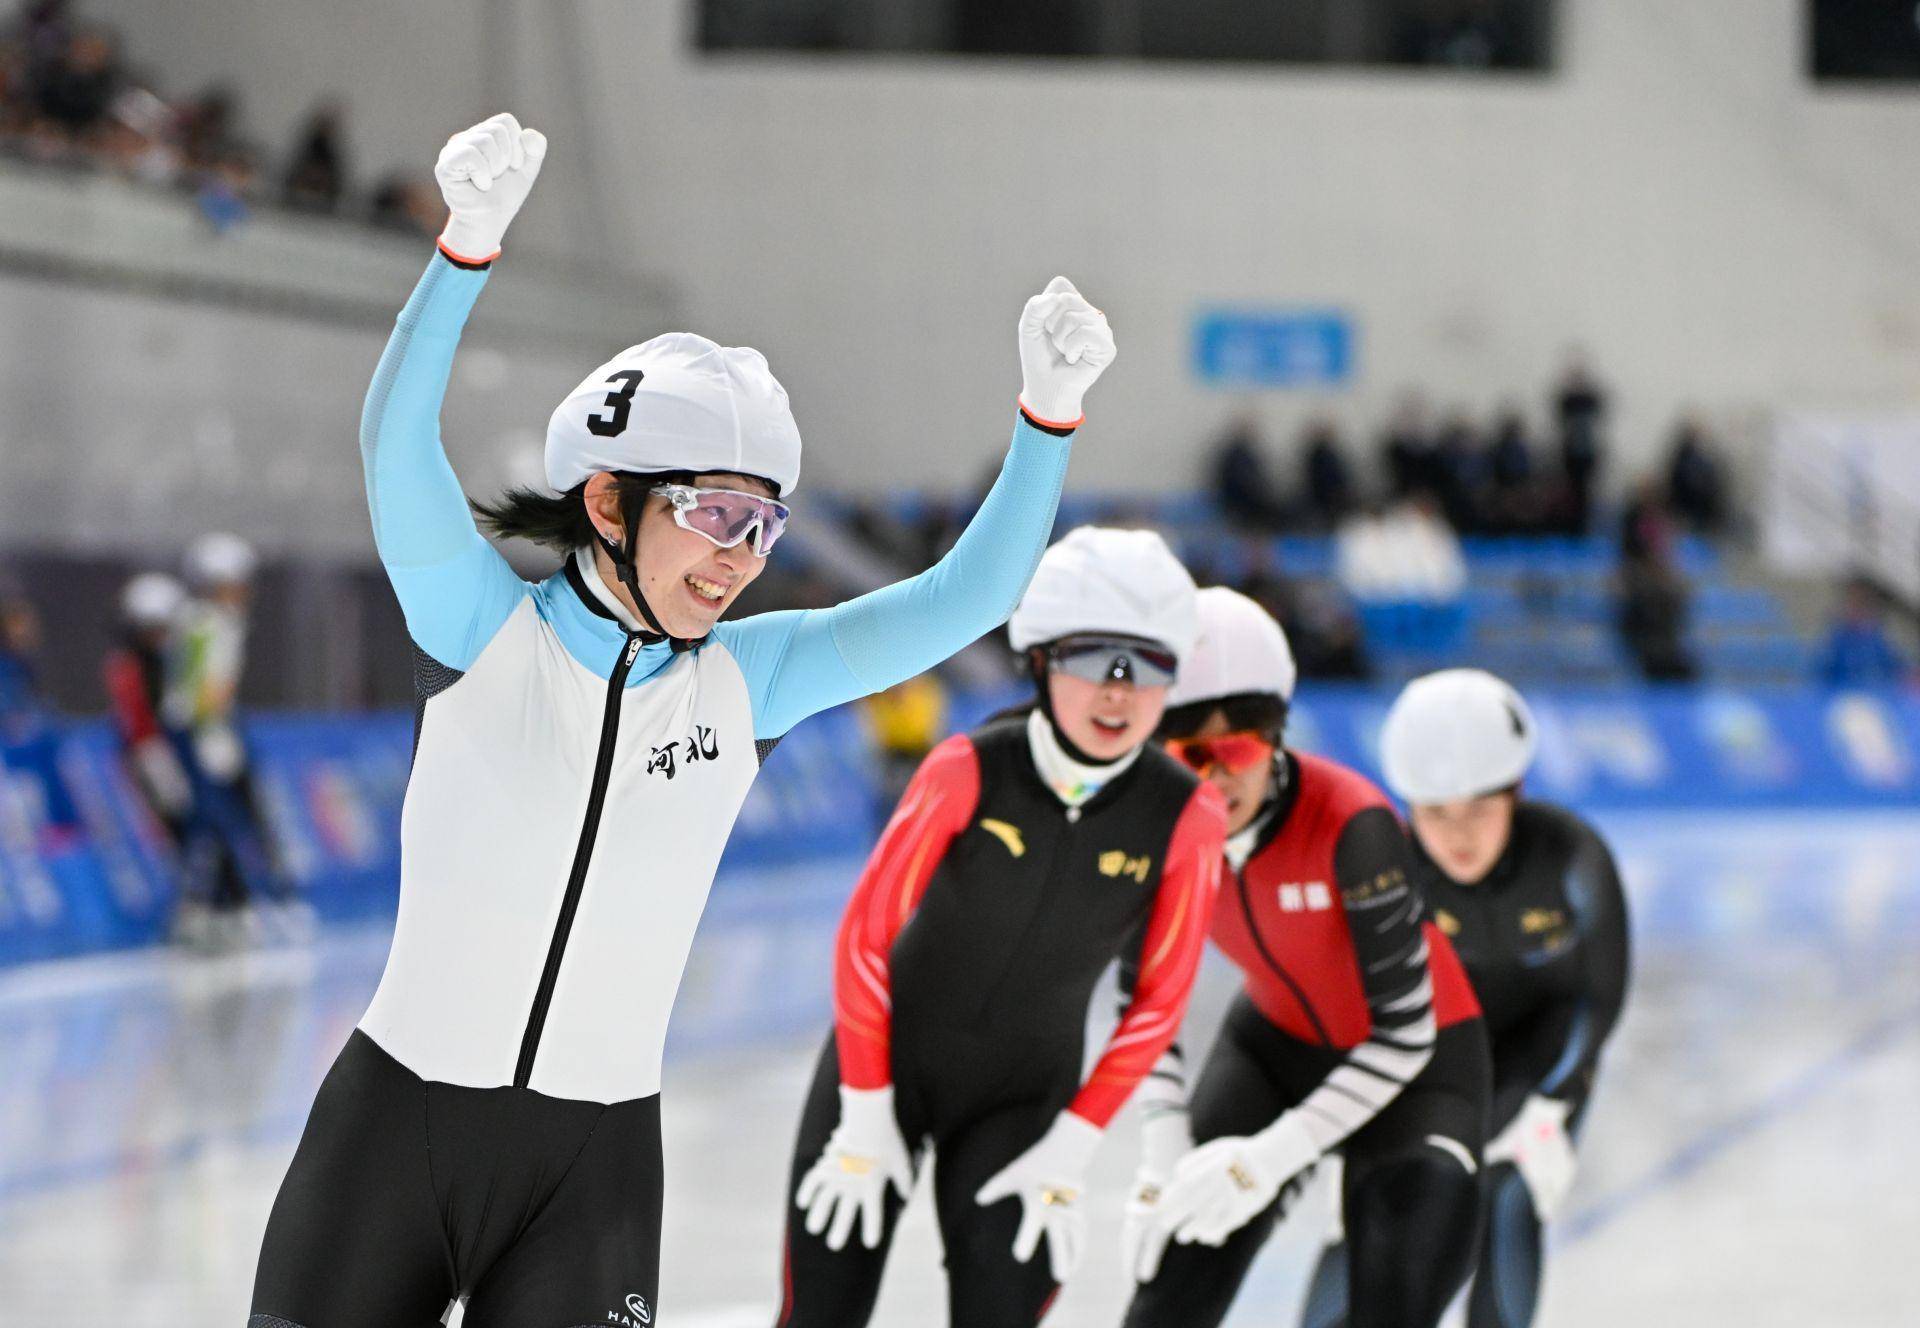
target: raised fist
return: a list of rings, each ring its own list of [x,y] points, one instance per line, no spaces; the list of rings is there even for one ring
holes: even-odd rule
[[[1076,427],[1083,419],[1082,400],[1085,392],[1117,355],[1114,339],[1104,314],[1092,306],[1065,276],[1058,276],[1025,305],[1019,323],[1019,349],[1023,373],[1021,406],[1033,420],[1058,428]]]
[[[451,216],[439,244],[451,256],[468,263],[486,263],[498,255],[504,233],[526,199],[547,152],[547,138],[537,130],[523,129],[512,114],[499,114],[451,137],[442,149],[434,171]]]

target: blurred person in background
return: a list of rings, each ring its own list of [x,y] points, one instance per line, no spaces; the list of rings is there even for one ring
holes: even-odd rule
[[[1036,694],[1033,702],[940,745],[916,773],[847,904],[836,947],[833,1031],[820,1055],[793,1156],[779,1328],[858,1328],[872,1316],[896,1223],[923,1162],[931,1157],[953,1328],[1037,1323],[1084,1250],[1086,1175],[1108,1123],[1174,1040],[1198,965],[1219,876],[1226,812],[1219,796],[1149,742],[1195,631],[1193,580],[1155,533],[1080,526],[1046,552],[1009,625]],[[1097,981],[1116,958],[1123,964],[1121,1017],[1092,1071],[1082,1078],[1086,1013]]]
[[[879,764],[878,800],[884,812],[900,800],[915,770],[946,734],[948,696],[937,673],[930,671],[905,680],[867,698],[862,704],[862,716]]]
[[[1418,490],[1434,488],[1434,437],[1424,396],[1416,389],[1408,388],[1401,391],[1380,443],[1381,461],[1389,481],[1389,495],[1402,498]]]
[[[1318,529],[1331,530],[1350,513],[1356,503],[1356,488],[1342,447],[1338,430],[1330,419],[1321,416],[1309,424],[1304,439],[1303,488],[1308,506]]]
[[[1675,562],[1672,524],[1657,481],[1642,482],[1622,519],[1621,558],[1616,578],[1616,621],[1621,640],[1642,676],[1650,681],[1681,682],[1694,680],[1697,670],[1685,642],[1691,605],[1691,590]]]
[[[1594,374],[1584,349],[1576,348],[1569,352],[1564,370],[1554,390],[1553,405],[1557,426],[1561,468],[1569,490],[1573,533],[1584,535],[1592,528],[1593,511],[1604,460],[1604,433],[1608,408],[1608,394]]]
[[[89,26],[75,30],[59,58],[40,67],[34,74],[34,101],[37,114],[78,147],[91,147],[106,125],[107,115],[121,86],[123,75],[118,56],[116,39],[106,29]]]
[[[192,807],[192,780],[162,720],[167,660],[172,651],[174,630],[186,603],[186,590],[177,579],[162,573],[150,572],[133,577],[123,589],[120,601],[120,641],[103,659],[103,682],[124,765],[135,788],[175,853],[183,849]]]
[[[1483,514],[1479,524],[1486,533],[1498,535],[1529,535],[1541,532],[1540,487],[1535,469],[1533,451],[1522,412],[1511,402],[1500,410],[1486,456]]]
[[[82,833],[81,816],[60,769],[60,732],[56,716],[41,693],[34,664],[42,643],[40,613],[12,581],[0,576],[0,774],[11,774],[30,795],[32,821],[43,852],[60,852],[71,846]]]
[[[344,109],[336,99],[327,98],[313,109],[300,133],[282,181],[281,199],[285,206],[298,210],[327,214],[339,212],[349,188],[348,171],[344,141]]]
[[[213,916],[197,917],[183,910],[182,939],[223,948],[279,929],[298,935],[306,918],[293,905],[277,864],[277,846],[259,803],[239,712],[239,692],[245,665],[247,619],[257,558],[250,544],[231,533],[217,532],[202,536],[189,547],[183,564],[192,595],[175,618],[161,713],[193,782],[192,812],[187,831],[187,866]]]
[[[1702,422],[1697,415],[1687,414],[1676,425],[1670,446],[1666,481],[1668,502],[1675,515],[1695,532],[1708,535],[1718,534],[1725,529],[1728,516],[1725,482],[1721,466]]]
[[[1528,1328],[1538,1301],[1545,1251],[1542,1229],[1563,1207],[1578,1168],[1574,1144],[1595,1086],[1600,1059],[1624,1006],[1630,970],[1628,910],[1612,853],[1590,825],[1565,808],[1523,798],[1521,788],[1537,746],[1535,722],[1524,700],[1505,681],[1479,670],[1451,669],[1410,682],[1389,710],[1379,738],[1386,783],[1409,809],[1415,858],[1413,878],[1442,933],[1452,942],[1481,1006],[1492,1048],[1493,1086],[1485,1180],[1487,1213],[1467,1316],[1468,1328]],[[1336,1241],[1318,1266],[1303,1321],[1305,1328],[1331,1328],[1346,1323],[1348,1247]]]
[[[360,444],[375,545],[415,645],[416,744],[402,812],[399,914],[379,988],[324,1079],[265,1226],[251,1304],[254,1324],[432,1324],[461,1300],[466,1328],[651,1321],[656,1316],[663,1195],[660,1080],[669,1016],[718,864],[764,757],[796,723],[932,668],[999,624],[1017,603],[1052,527],[1084,396],[1116,354],[1107,319],[1061,276],[1025,304],[1014,330],[1023,379],[1000,477],[949,555],[921,574],[829,608],[724,619],[787,529],[802,443],[786,393],[759,352],[673,331],[619,352],[567,393],[547,422],[544,489],[522,486],[471,505],[448,461],[439,418],[465,323],[547,156],[547,138],[504,113],[451,136],[435,164],[449,220],[378,364],[361,419]],[[538,584],[520,579],[479,525],[500,538],[528,538],[559,554],[562,564]],[[424,1190],[395,1189],[397,1175],[417,1176]]]
[[[1480,1212],[1480,1164],[1490,1080],[1486,1033],[1461,964],[1419,893],[1408,839],[1385,796],[1356,771],[1282,745],[1295,682],[1294,662],[1281,628],[1252,601],[1222,587],[1199,592],[1200,636],[1175,686],[1161,730],[1167,751],[1222,791],[1228,805],[1227,867],[1211,922],[1214,941],[1245,979],[1207,1055],[1189,1104],[1178,1060],[1163,1062],[1142,1090],[1142,1151],[1123,1234],[1123,1266],[1140,1282],[1125,1320],[1129,1328],[1211,1328],[1224,1320],[1265,1241],[1296,1202],[1317,1164],[1336,1153],[1344,1159],[1341,1211],[1353,1251],[1347,1274],[1353,1323],[1364,1328],[1432,1328],[1471,1270]]]
[[[1384,645],[1401,648],[1436,648],[1454,637],[1462,620],[1467,568],[1458,536],[1440,514],[1434,498],[1422,490],[1386,508],[1360,512],[1343,524],[1334,537],[1336,578],[1357,605],[1369,638]]]
[[[1895,687],[1903,683],[1913,674],[1914,666],[1895,643],[1887,625],[1887,599],[1870,579],[1857,575],[1848,579],[1842,589],[1838,608],[1815,661],[1815,680],[1825,686],[1838,689]]]
[[[1263,455],[1257,418],[1248,412],[1235,418],[1214,447],[1212,465],[1214,498],[1224,513],[1233,521],[1255,531],[1276,531],[1285,523],[1285,504],[1274,484]]]

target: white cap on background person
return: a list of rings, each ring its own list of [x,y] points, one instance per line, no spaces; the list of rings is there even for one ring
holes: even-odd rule
[[[1381,760],[1385,781],[1408,804],[1435,805],[1470,799],[1517,785],[1530,767],[1538,744],[1535,720],[1523,697],[1508,683],[1483,669],[1455,668],[1428,674],[1408,683],[1390,709],[1381,730]]]
[[[159,572],[147,572],[135,576],[127,582],[121,593],[121,611],[128,624],[140,628],[152,628],[171,625],[186,599],[185,587],[175,577]]]
[[[1226,587],[1207,587],[1197,592],[1198,637],[1190,659],[1185,662],[1167,700],[1169,709],[1246,694],[1271,694],[1291,703],[1297,680],[1297,667],[1283,629],[1270,613],[1246,595]]]
[[[590,373],[551,413],[546,436],[545,467],[549,486],[562,493],[600,472],[736,472],[768,479],[783,499],[794,492],[800,473],[801,439],[785,390],[773,375],[763,354],[751,348],[723,346],[696,334],[675,331],[629,348]]]
[[[1193,645],[1196,628],[1194,582],[1162,537],[1153,531],[1084,526],[1075,528],[1044,552],[1026,591],[1009,620],[1010,641],[1016,651],[1078,635],[1110,635],[1160,643],[1183,664]]]
[[[184,563],[188,579],[196,586],[207,587],[243,584],[250,581],[257,566],[257,557],[251,545],[239,536],[223,532],[215,532],[201,536],[189,546]]]

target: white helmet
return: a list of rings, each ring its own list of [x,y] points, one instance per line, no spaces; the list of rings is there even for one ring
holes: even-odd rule
[[[1291,703],[1298,672],[1286,635],[1274,617],[1249,597],[1224,586],[1198,590],[1196,600],[1199,628],[1197,644],[1168,697],[1169,709],[1244,694],[1271,694]]]
[[[216,532],[201,536],[190,545],[184,561],[187,578],[195,585],[203,588],[247,583],[251,579],[257,564],[257,557],[251,545],[243,539],[230,533]]]
[[[186,590],[176,578],[160,572],[146,572],[134,577],[124,586],[121,597],[121,610],[128,623],[138,628],[154,628],[171,624],[185,600]]]
[[[668,333],[627,349],[592,372],[551,414],[546,437],[545,466],[549,486],[562,493],[599,472],[730,471],[766,478],[784,498],[794,491],[800,474],[801,440],[785,391],[758,350],[725,346],[691,333]]]
[[[1389,710],[1380,735],[1382,768],[1387,784],[1408,804],[1441,804],[1477,797],[1516,785],[1530,768],[1537,744],[1535,720],[1521,695],[1502,679],[1479,669],[1456,668],[1428,674],[1409,683]]]
[[[1183,665],[1192,647],[1196,630],[1194,582],[1157,532],[1084,526],[1074,529],[1046,550],[1008,624],[1012,646],[1018,651],[1078,634],[1110,634],[1162,643]]]

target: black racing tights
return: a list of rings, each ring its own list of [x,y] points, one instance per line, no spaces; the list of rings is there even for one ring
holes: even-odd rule
[[[1017,1038],[988,1041],[951,1033],[915,1032],[903,1038],[895,1024],[895,1109],[903,1136],[917,1153],[928,1142],[934,1155],[934,1204],[945,1254],[950,1328],[1007,1328],[1038,1323],[1058,1293],[1044,1245],[1029,1262],[1018,1262],[1012,1252],[1021,1206],[1012,1197],[985,1208],[973,1199],[980,1186],[1041,1138],[1077,1087],[1080,1051],[1077,1041],[1054,1046],[1022,1046]],[[776,1328],[859,1328],[871,1319],[902,1203],[890,1189],[882,1240],[877,1250],[863,1245],[857,1228],[840,1251],[828,1249],[824,1235],[809,1235],[792,1196],[826,1146],[839,1118],[839,1071],[834,1038],[828,1037],[803,1111],[788,1189],[782,1300]]]
[[[1477,1158],[1484,1141],[1488,1078],[1485,1032],[1477,1020],[1442,1030],[1430,1066],[1377,1116],[1344,1144],[1344,1217],[1351,1253],[1344,1280],[1351,1328],[1433,1328],[1468,1275],[1477,1242],[1481,1197]],[[1303,1064],[1302,1049],[1246,1006],[1237,1005],[1223,1027],[1193,1094],[1191,1110],[1196,1141],[1256,1132],[1304,1097],[1325,1067]],[[1256,1257],[1281,1215],[1281,1200],[1217,1246],[1171,1244],[1154,1281],[1138,1289],[1125,1321],[1126,1328],[1211,1328],[1223,1321]]]
[[[658,1095],[609,1105],[553,1097],[516,1087],[471,1088],[424,1081],[356,1030],[324,1081],[268,1221],[257,1272],[249,1328],[434,1328],[455,1298],[466,1301],[466,1328],[651,1327],[656,1316],[662,1180]]]

